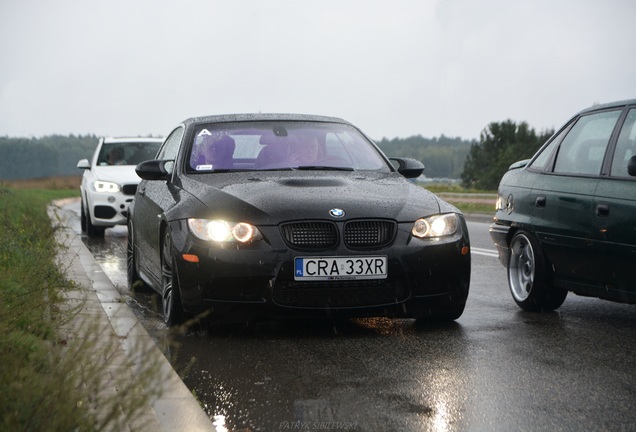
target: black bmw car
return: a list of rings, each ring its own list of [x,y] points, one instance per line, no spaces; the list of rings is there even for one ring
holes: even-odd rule
[[[128,233],[128,284],[144,283],[161,294],[165,323],[172,326],[186,316],[208,310],[214,318],[232,322],[267,317],[383,317],[454,320],[463,314],[470,284],[470,244],[464,217],[456,208],[407,179],[420,176],[425,166],[412,159],[388,159],[360,130],[342,119],[318,116],[265,114],[248,114],[191,118],[178,125],[165,140],[155,160],[140,163],[135,170],[142,179],[129,212]]]

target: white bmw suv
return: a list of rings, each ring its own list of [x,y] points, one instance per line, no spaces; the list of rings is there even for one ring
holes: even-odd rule
[[[129,205],[133,199],[140,179],[135,172],[135,167],[140,163],[147,160],[154,159],[163,140],[162,138],[101,138],[91,160],[83,159],[78,162],[77,168],[84,170],[81,186],[81,229],[91,237],[102,237],[106,228],[126,224]]]

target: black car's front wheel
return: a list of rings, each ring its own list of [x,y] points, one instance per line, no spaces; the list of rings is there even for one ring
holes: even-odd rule
[[[552,282],[552,274],[537,240],[531,234],[520,230],[512,239],[510,245],[510,257],[508,263],[508,282],[514,300],[521,308],[528,311],[553,310],[561,306],[567,295],[567,291],[556,287]]]
[[[167,326],[172,326],[182,322],[184,315],[180,300],[180,295],[178,283],[178,278],[176,277],[174,264],[172,242],[170,234],[167,229],[163,238],[161,261],[161,268],[162,278],[161,295],[164,321]]]
[[[134,227],[131,220],[129,218],[127,225],[128,229],[127,244],[127,277],[128,287],[132,290],[138,291],[147,288],[144,282],[139,278],[137,255],[135,244],[135,234]]]
[[[87,221],[85,209],[84,205],[84,201],[82,198],[81,203],[81,215],[80,219],[81,223],[81,230],[82,232],[86,232],[87,228]]]
[[[449,323],[454,321],[461,317],[465,308],[465,302],[445,310],[442,312],[435,312],[434,314],[430,314],[420,315],[416,317],[416,325],[423,326],[433,324]]]

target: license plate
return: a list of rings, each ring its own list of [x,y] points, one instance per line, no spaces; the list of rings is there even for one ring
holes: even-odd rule
[[[368,279],[383,279],[387,278],[387,256],[357,256],[355,257],[296,257],[294,279],[298,281],[305,280],[345,280]]]

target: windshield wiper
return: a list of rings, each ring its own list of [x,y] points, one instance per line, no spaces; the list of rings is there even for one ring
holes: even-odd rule
[[[222,173],[237,172],[244,171],[244,170],[228,168],[222,168],[218,169],[200,170],[193,171],[196,173],[199,174]]]
[[[253,172],[264,171],[293,171],[293,168],[287,167],[277,167],[273,168],[267,168],[255,169],[249,170]]]
[[[313,165],[315,166],[307,165],[302,165],[304,166],[299,166],[295,169],[302,170],[315,170],[336,171],[353,171],[355,170],[351,167],[345,167],[329,166],[325,166]]]

